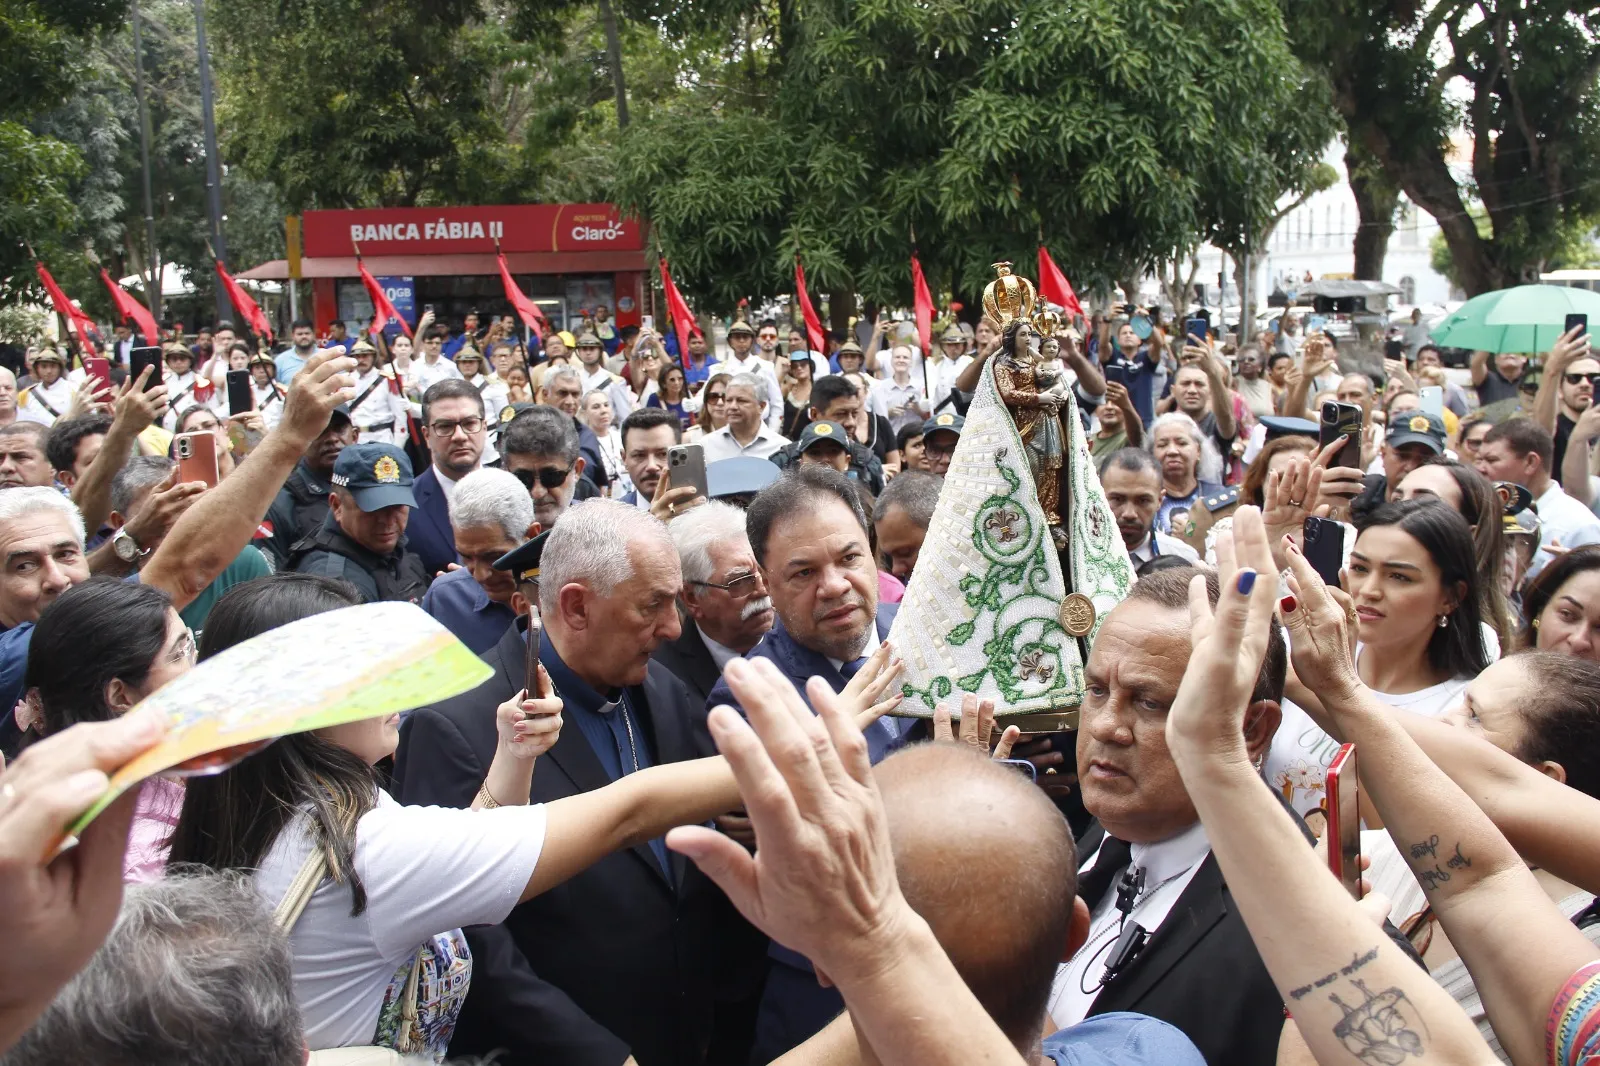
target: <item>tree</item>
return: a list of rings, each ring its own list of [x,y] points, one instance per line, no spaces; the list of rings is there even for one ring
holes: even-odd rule
[[[1192,243],[1213,219],[1205,174],[1229,154],[1257,149],[1294,100],[1293,63],[1276,6],[1256,0],[1200,0],[1181,9],[1110,0],[1067,6],[1008,0],[782,0],[747,15],[747,31],[685,92],[646,109],[620,138],[616,183],[620,201],[649,220],[681,283],[715,307],[789,291],[795,255],[802,256],[813,289],[901,303],[909,298],[908,258],[914,238],[931,281],[972,305],[997,258],[1028,264],[1042,238],[1080,287],[1137,275]]]
[[[1380,167],[1357,142],[1346,147],[1346,167],[1349,184],[1357,206],[1358,223],[1353,245],[1354,259],[1353,278],[1381,281],[1388,243],[1394,229],[1394,217],[1399,205],[1400,191]]]
[[[1408,198],[1438,220],[1461,284],[1470,296],[1532,279],[1576,232],[1589,232],[1600,215],[1600,185],[1583,177],[1600,147],[1600,108],[1595,91],[1600,52],[1591,8],[1562,0],[1532,0],[1517,4],[1494,0],[1284,0],[1297,54],[1327,77],[1350,138]],[[1478,229],[1470,210],[1475,202],[1483,206],[1488,230]]]

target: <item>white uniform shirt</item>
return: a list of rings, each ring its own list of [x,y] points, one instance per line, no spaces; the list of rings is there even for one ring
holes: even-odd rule
[[[34,422],[49,426],[59,418],[65,416],[72,401],[72,386],[64,374],[48,387],[35,383],[19,394],[17,416],[20,420]]]
[[[380,443],[403,446],[407,435],[407,416],[410,412],[409,404],[391,389],[388,378],[375,366],[365,374],[358,374],[350,414],[352,422],[359,432],[358,439],[363,442]]]
[[[282,420],[287,389],[272,379],[266,387],[257,386],[252,376],[251,385],[254,408],[261,413],[263,420],[269,431],[277,427]]]
[[[425,358],[413,358],[407,371],[405,380],[407,387],[422,395],[430,387],[440,381],[453,378],[462,378],[461,373],[452,361],[441,356],[435,363],[429,364]]]

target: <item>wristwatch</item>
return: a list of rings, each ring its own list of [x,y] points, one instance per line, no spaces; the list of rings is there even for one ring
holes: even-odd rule
[[[149,550],[142,548],[124,526],[115,532],[111,539],[111,544],[114,552],[118,559],[125,563],[133,564],[141,561],[150,554]]]

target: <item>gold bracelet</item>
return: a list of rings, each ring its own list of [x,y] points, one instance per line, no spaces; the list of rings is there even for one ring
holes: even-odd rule
[[[492,809],[500,807],[502,805],[493,798],[487,787],[486,780],[480,787],[477,798],[482,801],[479,809]]]

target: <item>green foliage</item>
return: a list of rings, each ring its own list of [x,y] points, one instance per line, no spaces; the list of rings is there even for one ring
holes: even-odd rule
[[[970,295],[993,276],[988,264],[1002,258],[1029,265],[1041,235],[1077,285],[1105,284],[1168,257],[1222,224],[1218,191],[1266,180],[1228,162],[1238,156],[1276,158],[1267,138],[1301,88],[1272,0],[1135,3],[1131,0],[791,0],[751,25],[760,47],[731,50],[681,95],[637,113],[621,141],[616,175],[619,200],[648,219],[684,285],[714,306],[789,291],[797,252],[815,290],[861,292],[867,299],[908,302],[912,234],[934,287]]]

